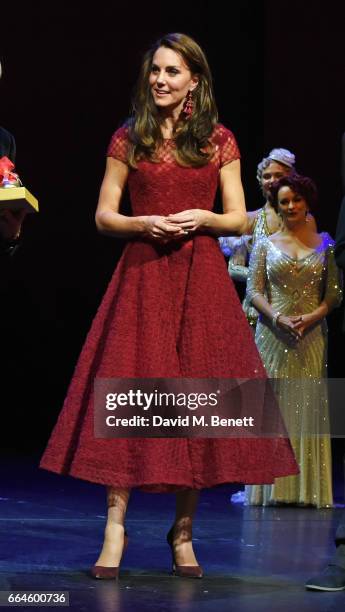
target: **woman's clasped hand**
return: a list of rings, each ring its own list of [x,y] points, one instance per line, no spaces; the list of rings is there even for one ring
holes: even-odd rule
[[[213,212],[199,209],[191,209],[166,216],[152,215],[146,217],[145,221],[146,229],[146,233],[149,238],[164,244],[169,242],[183,239],[190,233],[194,233],[199,230],[203,230],[206,226],[208,217],[212,215]]]

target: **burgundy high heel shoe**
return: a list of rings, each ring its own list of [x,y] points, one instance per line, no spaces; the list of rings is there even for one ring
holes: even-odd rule
[[[107,567],[105,566],[95,565],[91,568],[90,572],[93,578],[106,580],[111,579],[117,580],[119,576],[119,566],[115,567]],[[128,535],[125,529],[124,536],[124,543],[122,555],[122,558],[128,545]]]
[[[172,568],[173,574],[179,577],[186,578],[196,578],[200,579],[203,578],[203,570],[201,566],[180,566],[176,564],[175,556],[173,546],[173,537],[174,525],[170,530],[167,535],[167,542],[170,547],[171,551],[172,559]]]

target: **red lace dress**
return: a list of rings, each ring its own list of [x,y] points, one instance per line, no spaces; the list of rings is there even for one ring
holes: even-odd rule
[[[154,244],[139,238],[128,242],[96,315],[77,364],[63,408],[41,461],[41,467],[90,481],[120,487],[139,487],[148,491],[171,491],[188,487],[198,489],[228,482],[259,483],[272,483],[276,477],[299,473],[289,442],[285,438],[251,439],[202,439],[198,438],[96,439],[93,434],[93,385],[95,377],[184,377],[265,378],[265,373],[250,330],[216,239],[206,235],[197,235],[172,247]],[[166,139],[159,154],[160,162],[139,161],[137,170],[130,170],[128,179],[133,215],[167,214],[194,208],[212,210],[221,166],[241,157],[233,134],[222,125],[217,125],[212,136],[215,152],[211,161],[202,168],[181,167],[176,163],[173,154],[174,141]],[[127,135],[126,128],[121,128],[113,135],[107,154],[126,163]]]

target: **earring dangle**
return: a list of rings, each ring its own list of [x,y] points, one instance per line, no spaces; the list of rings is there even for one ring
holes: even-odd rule
[[[192,92],[190,91],[189,90],[185,100],[184,106],[182,112],[186,115],[186,119],[190,119],[191,115],[192,115],[194,106],[194,102],[192,96]]]

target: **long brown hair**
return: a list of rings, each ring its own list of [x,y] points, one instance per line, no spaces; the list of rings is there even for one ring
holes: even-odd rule
[[[171,33],[159,39],[147,52],[144,56],[132,104],[132,115],[127,122],[129,138],[128,163],[132,168],[136,168],[138,160],[143,159],[156,160],[156,148],[164,142],[161,129],[162,119],[153,99],[149,82],[153,57],[158,48],[165,47],[173,50],[182,57],[192,74],[198,76],[198,84],[192,93],[194,108],[190,119],[181,116],[174,127],[174,139],[176,147],[174,153],[177,162],[181,165],[199,167],[208,163],[213,153],[209,143],[209,139],[218,120],[218,115],[213,92],[211,72],[205,54],[197,43],[189,36],[179,33]]]

